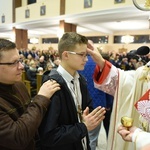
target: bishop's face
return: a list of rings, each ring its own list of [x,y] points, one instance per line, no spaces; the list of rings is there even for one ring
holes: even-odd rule
[[[14,49],[10,50],[1,52],[2,58],[1,56],[0,63],[0,82],[3,83],[8,84],[12,84],[16,82],[21,80],[22,78],[22,72],[24,68],[23,64],[20,61],[20,57],[17,49]],[[3,64],[4,63],[6,64]]]

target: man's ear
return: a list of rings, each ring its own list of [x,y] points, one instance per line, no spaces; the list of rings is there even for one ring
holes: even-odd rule
[[[62,58],[64,59],[68,59],[68,52],[66,51],[65,50],[62,54]]]

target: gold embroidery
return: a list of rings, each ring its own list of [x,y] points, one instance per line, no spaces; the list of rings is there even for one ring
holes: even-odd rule
[[[139,80],[150,81],[150,75],[149,70],[150,72],[150,67],[146,66],[144,66],[142,74],[140,78],[139,79]]]
[[[138,123],[140,123],[139,126],[141,129],[147,132],[149,131],[149,125],[148,121],[147,121],[141,116],[140,115],[139,120],[140,122]]]

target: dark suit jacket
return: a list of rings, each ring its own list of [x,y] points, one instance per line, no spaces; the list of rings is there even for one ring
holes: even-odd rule
[[[39,132],[41,140],[41,149],[44,150],[82,150],[82,148],[81,139],[86,136],[87,136],[87,140],[88,150],[90,150],[89,144],[88,133],[87,129],[84,123],[79,123],[78,120],[77,113],[73,98],[69,89],[66,83],[62,77],[60,76],[56,70],[52,70],[49,77],[47,78],[56,80],[61,86],[61,90],[57,91],[53,96],[51,99],[51,103],[48,110],[46,115],[40,127]],[[87,89],[87,85],[85,79],[81,76],[80,75],[79,82],[80,80],[80,85],[82,96],[82,110],[84,110],[88,105],[91,111],[93,109],[92,105],[92,101],[90,97]]]

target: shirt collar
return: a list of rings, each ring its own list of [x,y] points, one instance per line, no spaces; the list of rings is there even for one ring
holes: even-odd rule
[[[61,74],[63,78],[64,78],[69,82],[71,82],[73,80],[77,80],[79,77],[79,75],[77,71],[74,77],[71,75],[70,74],[70,73],[65,70],[60,64],[57,69],[58,73]]]

